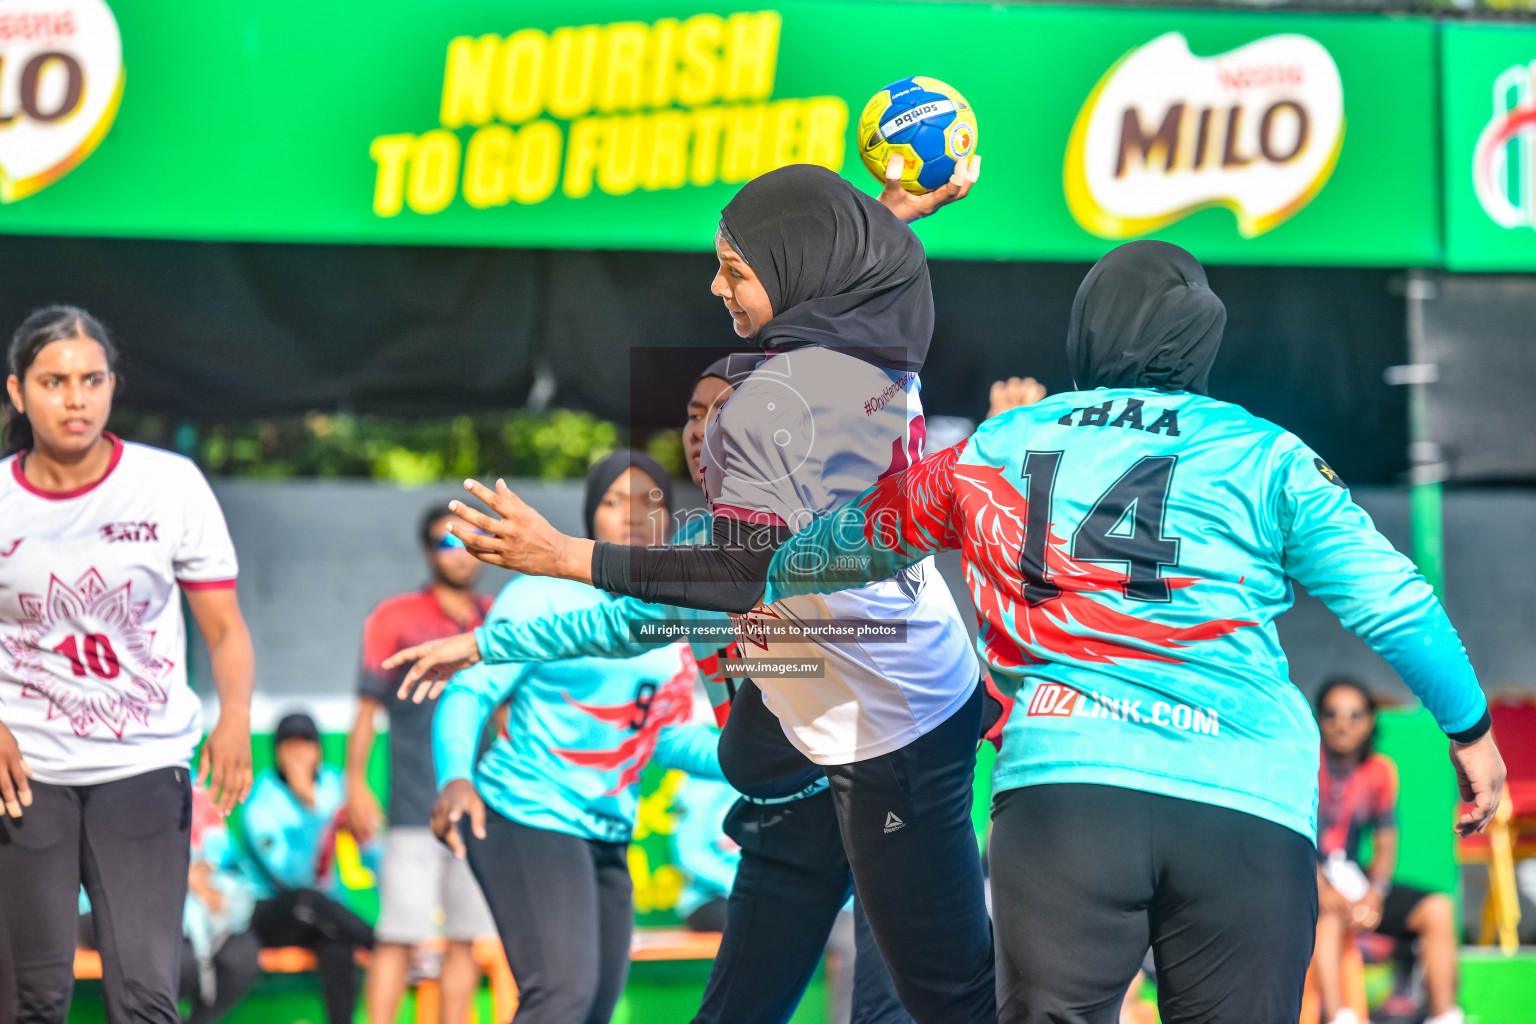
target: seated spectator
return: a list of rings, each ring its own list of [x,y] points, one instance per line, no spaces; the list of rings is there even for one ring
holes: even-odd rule
[[[674,910],[694,932],[724,931],[727,898],[731,890],[740,856],[740,847],[724,833],[724,819],[740,796],[729,784],[706,779],[689,779],[677,792],[674,804],[678,811],[678,825],[671,839],[674,862],[684,875],[684,883]]]
[[[1355,1012],[1342,1006],[1340,951],[1356,929],[1372,930],[1389,937],[1406,950],[1417,939],[1431,1013],[1425,1024],[1462,1024],[1463,1012],[1455,1003],[1457,983],[1457,941],[1449,898],[1393,883],[1398,840],[1395,812],[1398,784],[1395,764],[1374,750],[1377,703],[1365,686],[1345,677],[1329,681],[1317,695],[1316,706],[1322,740],[1319,793],[1317,854],[1320,913],[1314,959],[1324,1022],[1355,1024]],[[1367,832],[1372,834],[1373,854],[1368,865],[1360,862],[1360,843]]]
[[[334,888],[333,854],[336,826],[346,798],[340,773],[322,764],[318,730],[310,716],[292,713],[279,722],[274,736],[275,768],[259,775],[243,811],[244,841],[240,865],[258,897],[251,920],[257,937],[265,947],[300,946],[316,952],[328,1024],[350,1024],[359,991],[354,951],[374,946],[371,926],[320,889]]]

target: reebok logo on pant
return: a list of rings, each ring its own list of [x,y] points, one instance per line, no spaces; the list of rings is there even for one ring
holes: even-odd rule
[[[903,821],[892,812],[888,812],[884,828],[884,832],[888,834],[905,827],[905,822]]]

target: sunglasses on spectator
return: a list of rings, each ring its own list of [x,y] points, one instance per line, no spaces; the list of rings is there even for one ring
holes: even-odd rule
[[[1358,721],[1365,720],[1370,716],[1370,712],[1358,710],[1344,711],[1333,709],[1324,709],[1319,716],[1325,720],[1346,719],[1350,721]]]
[[[441,551],[455,549],[462,549],[466,547],[462,539],[456,533],[445,533],[442,537],[435,541],[432,548],[437,551]],[[475,533],[483,533],[483,531],[478,530],[474,530]]]

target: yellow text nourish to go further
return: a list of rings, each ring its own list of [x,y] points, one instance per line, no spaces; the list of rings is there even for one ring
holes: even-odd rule
[[[377,166],[373,209],[378,216],[393,217],[407,206],[420,215],[440,212],[460,194],[473,209],[542,202],[557,190],[578,199],[596,190],[613,195],[744,181],[783,164],[805,162],[841,168],[848,111],[840,96],[772,100],[781,18],[774,11],[573,27],[454,38],[448,45],[438,127],[420,134],[398,133],[374,138],[369,151]],[[466,142],[458,133],[473,128]]]

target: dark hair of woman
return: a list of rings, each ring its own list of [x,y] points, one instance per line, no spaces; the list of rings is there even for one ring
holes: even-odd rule
[[[1327,697],[1333,692],[1340,689],[1351,689],[1360,694],[1373,720],[1373,726],[1358,752],[1359,759],[1362,763],[1374,753],[1374,746],[1377,735],[1377,727],[1374,722],[1379,706],[1374,694],[1362,683],[1350,677],[1340,676],[1326,681],[1316,695],[1314,704],[1317,716],[1321,720]]]
[[[23,321],[14,334],[8,350],[8,372],[22,381],[41,351],[50,343],[82,337],[88,337],[100,344],[105,354],[109,369],[115,374],[118,367],[118,351],[104,326],[86,310],[67,305],[50,305],[34,311]],[[0,443],[0,458],[31,448],[34,443],[33,431],[27,417],[12,404],[7,403],[7,415]]]

